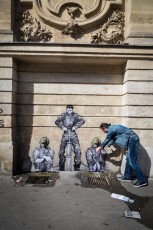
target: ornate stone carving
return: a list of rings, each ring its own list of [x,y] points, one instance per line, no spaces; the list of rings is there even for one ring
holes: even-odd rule
[[[50,42],[52,37],[52,35],[51,31],[47,30],[37,19],[32,17],[29,10],[23,12],[22,16],[22,20],[20,29],[21,35],[19,40],[23,41],[27,41],[46,42]]]
[[[84,41],[82,42],[95,43],[114,44],[119,43],[120,45],[123,41],[123,25],[124,20],[123,13],[116,11],[112,15],[104,25],[106,18],[110,13],[112,9],[117,9],[117,7],[122,5],[123,0],[61,0],[22,0],[21,5],[27,9],[22,16],[22,23],[20,27],[21,35],[19,40],[26,41],[37,41],[48,42],[51,40],[52,34],[49,28],[53,28],[54,32],[54,41],[60,42],[64,39],[71,42],[71,37],[75,39],[80,39],[79,42]],[[69,38],[64,38],[62,34],[70,36]],[[103,22],[103,26],[98,31],[98,29]],[[91,41],[89,33],[96,31],[91,34]],[[44,27],[46,26],[48,30]]]
[[[70,16],[69,22],[66,26],[62,31],[63,34],[69,35],[74,38],[75,38],[81,34],[83,33],[82,29],[80,28],[78,24],[75,20],[75,15],[80,11],[79,7],[67,7],[67,11]]]
[[[123,31],[124,23],[124,13],[120,11],[117,10],[113,12],[112,15],[108,20],[98,31],[91,34],[91,43],[95,43],[110,44],[123,44],[124,42],[124,35]]]
[[[67,18],[65,13],[67,10],[67,6],[76,7],[74,8],[79,8],[81,12],[81,17],[76,18],[75,20],[78,24],[83,30],[90,29],[96,26],[98,26],[96,25],[102,21],[102,20],[106,15],[110,9],[111,5],[122,5],[122,0],[69,0],[33,0],[33,6],[36,13],[40,19],[48,25],[55,28],[60,29],[64,29],[67,25]]]

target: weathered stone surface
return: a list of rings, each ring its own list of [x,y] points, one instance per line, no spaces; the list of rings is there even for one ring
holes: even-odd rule
[[[10,68],[11,69],[5,68],[0,68],[0,79],[5,79],[3,78],[8,79],[12,79],[12,69]]]
[[[125,83],[123,87],[123,93],[136,93],[147,94],[145,93],[152,94],[153,92],[153,82],[137,82],[135,85],[135,82],[131,81],[132,82]]]
[[[152,118],[153,110],[153,106],[124,106],[123,110],[122,108],[123,113],[122,115],[127,117],[131,117],[135,118],[139,117],[144,118]]]
[[[151,94],[126,94],[128,95],[124,95],[123,98],[122,103],[123,101],[123,105],[133,105],[146,106],[153,106],[153,95]],[[152,107],[148,107],[150,108]]]
[[[16,100],[16,93],[8,92],[2,92],[1,90],[0,95],[0,102],[3,103],[1,102],[6,103],[14,103]]]
[[[0,67],[4,67],[2,68],[7,67],[7,68],[10,67],[12,68],[12,58],[8,57],[2,57],[1,55],[0,60]]]
[[[9,128],[0,128],[0,137],[1,143],[7,143],[11,141],[12,137],[12,130]]]
[[[138,69],[138,71],[141,70],[153,70],[153,60],[129,60],[127,61],[126,70],[133,70],[133,68],[136,72],[136,74]],[[141,74],[141,71],[140,72]]]
[[[14,115],[15,114],[15,110],[12,109],[13,105],[12,107],[12,104],[2,104],[1,103],[0,108],[2,111],[0,114],[0,115],[4,115],[2,114],[7,115]]]
[[[18,111],[18,114],[23,115],[39,115],[43,116],[41,115],[47,116],[45,115],[52,116],[57,116],[61,114],[66,111],[66,106],[62,106],[48,105],[47,106],[43,105],[37,106],[32,106],[29,105],[25,106],[19,106],[17,107]],[[89,115],[94,117],[99,116],[110,116],[110,115],[114,116],[118,116],[122,115],[122,107],[104,106],[75,106],[74,108],[74,112],[75,112],[82,115],[83,116],[89,116]]]
[[[130,118],[130,117],[127,113],[127,117],[129,118],[124,118],[122,119],[122,123],[129,127],[134,128],[134,129],[138,127],[140,128],[138,129],[153,129],[153,121],[152,117],[150,118],[139,118],[140,115],[141,117],[141,113],[139,113],[138,118]]]
[[[13,124],[12,124],[12,118],[13,118],[13,115],[10,115],[10,116],[4,116],[2,115],[0,116],[1,124],[3,124],[4,127],[12,127]],[[2,121],[4,121],[2,122]],[[15,124],[14,125],[15,125]],[[1,125],[2,126],[2,125]]]
[[[88,105],[92,106],[97,105],[97,106],[108,105],[121,105],[122,103],[122,96],[113,96],[109,95],[105,96],[99,95],[52,95],[54,94],[49,95],[39,94],[41,95],[33,94],[24,94],[20,93],[22,94],[17,94],[17,100],[20,105],[19,108],[19,112],[20,110],[21,104],[28,104],[29,106],[32,104],[39,105],[50,105],[50,104],[54,105],[58,105],[65,104],[65,105],[73,103],[74,106],[81,105]],[[0,93],[0,98],[5,96],[6,95],[2,96],[4,95]]]
[[[138,70],[128,70],[127,74],[125,74],[124,78],[124,82],[129,81],[153,81],[153,70],[149,70],[147,69],[145,70],[140,70],[142,71]]]
[[[58,118],[54,116],[35,116],[26,116],[22,115],[17,117],[17,125],[22,127],[23,126],[32,126],[51,127],[55,127],[55,120]],[[120,118],[122,117],[115,117],[103,115],[98,117],[90,114],[91,117],[84,117],[84,118],[86,122],[83,127],[87,128],[92,127],[99,127],[103,120],[104,123],[105,122],[120,123],[122,119]],[[9,123],[5,121],[4,121],[7,125]],[[108,116],[109,118],[108,120]]]
[[[0,90],[3,91],[11,91],[16,92],[17,90],[17,85],[15,81],[9,80],[1,80],[0,83]]]
[[[153,4],[152,0],[148,0],[147,2],[142,0],[135,0],[133,1],[127,1],[126,4],[126,13],[127,17],[126,26],[126,34],[127,40],[125,40],[131,44],[153,44],[153,21],[152,4]]]
[[[21,83],[19,86],[19,93],[31,93],[33,92],[38,94],[42,93],[47,94],[94,94],[101,95],[102,93],[106,95],[121,95],[122,93],[122,87],[119,85],[114,85],[116,86],[110,85],[95,85],[94,88],[92,84],[85,85],[81,84],[76,85],[78,84],[52,84],[54,85],[48,84],[43,83],[40,88],[40,84],[36,83],[33,85],[34,84],[25,83]],[[3,83],[4,85],[5,88],[7,83],[6,81]]]
[[[2,161],[4,165],[4,170],[7,171],[12,171],[13,153],[12,155],[13,149],[12,142],[8,142],[6,143],[1,143],[0,157],[0,161]]]
[[[21,81],[33,83],[37,82],[38,83],[42,83],[42,73],[43,75],[43,83],[67,83],[71,83],[69,82],[76,83],[80,83],[103,84],[121,84],[123,81],[123,76],[122,74],[110,72],[110,73],[93,74],[73,73],[47,73],[41,72],[43,73],[37,72],[21,72],[20,75],[19,81]],[[35,70],[36,69],[32,70],[35,71]]]
[[[126,62],[121,62],[121,60],[105,59],[101,60],[99,57],[95,59],[93,53],[97,53],[101,54],[101,48],[96,46],[92,47],[91,46],[87,47],[78,47],[72,46],[70,50],[69,46],[65,47],[57,47],[59,48],[53,46],[49,47],[40,47],[42,46],[37,47],[33,46],[34,47],[28,47],[32,52],[47,52],[47,50],[50,52],[57,52],[56,57],[52,56],[51,62],[45,63],[44,55],[38,63],[25,62],[19,63],[19,69],[21,78],[28,75],[29,73],[29,77],[36,79],[36,76],[42,73],[46,75],[46,74],[50,73],[49,76],[61,76],[63,73],[63,76],[69,76],[71,75],[76,76],[81,75],[85,76],[89,76],[89,80],[93,75],[100,76],[102,73],[102,77],[107,75],[110,76],[110,74],[116,74],[118,75],[123,73],[123,68],[122,64]],[[111,48],[112,52],[116,53],[125,52],[124,50],[115,49]],[[27,46],[22,45],[22,52],[25,52],[27,49]],[[85,53],[91,52],[91,56],[85,58]],[[64,53],[64,52],[69,54],[69,56],[60,55]],[[107,53],[108,51],[106,46],[103,50]],[[72,58],[75,53],[78,54],[73,58]],[[28,57],[31,62],[30,54]],[[73,53],[69,52],[73,49]],[[59,53],[60,58],[57,57]],[[56,61],[52,62],[55,58]],[[18,49],[15,46],[14,49]],[[62,63],[60,62],[62,58]],[[34,57],[37,59],[38,57]],[[79,53],[79,58],[78,56]]]
[[[1,5],[0,10],[0,41],[8,42],[9,41],[13,41],[12,22],[12,11],[11,13],[12,9],[12,4],[10,0],[4,0],[6,1],[0,0],[0,7]]]

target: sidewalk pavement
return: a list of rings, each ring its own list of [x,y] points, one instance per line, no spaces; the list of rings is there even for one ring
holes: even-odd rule
[[[118,189],[113,187],[109,188],[109,186],[104,188],[88,187],[82,186],[79,172],[59,172],[59,177],[56,181],[54,187],[46,186],[40,187],[35,185],[31,186],[16,186],[10,175],[0,175],[0,205],[1,209],[0,214],[0,230],[81,230],[128,230],[135,229],[142,230],[153,229],[153,180],[149,180],[149,185],[141,188],[136,188],[132,186],[131,182],[119,182]],[[111,192],[121,191],[122,195],[128,196],[130,198],[135,200],[133,204],[130,204],[118,199],[111,198]],[[126,218],[123,212],[127,210],[137,211],[141,214],[141,219]]]

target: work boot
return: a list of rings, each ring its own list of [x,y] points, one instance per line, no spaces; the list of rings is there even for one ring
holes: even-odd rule
[[[74,171],[81,171],[80,168],[80,164],[78,165],[74,165]]]
[[[88,169],[89,167],[89,172],[93,172],[94,170],[93,169],[93,165],[89,165]]]
[[[64,164],[60,164],[59,167],[60,172],[61,171],[65,171],[65,165]]]

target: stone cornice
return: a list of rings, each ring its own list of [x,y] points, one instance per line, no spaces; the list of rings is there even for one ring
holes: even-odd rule
[[[55,43],[51,44],[27,43],[0,43],[0,56],[4,57],[12,57],[18,59],[20,61],[46,63],[57,62],[61,62],[61,58],[63,58],[71,63],[76,60],[82,63],[93,63],[121,64],[125,63],[128,59],[149,60],[153,60],[153,46],[120,45],[100,45],[90,44],[92,45],[86,44],[67,44]]]

